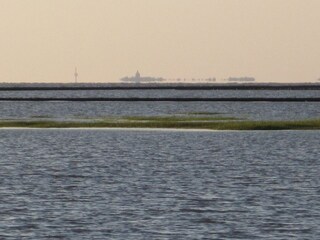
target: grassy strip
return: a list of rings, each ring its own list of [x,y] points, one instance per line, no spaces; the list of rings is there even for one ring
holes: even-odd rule
[[[121,118],[124,120],[137,121],[149,121],[168,122],[179,122],[198,121],[213,121],[232,120],[238,120],[237,118],[231,117],[225,117],[221,116],[213,117],[199,117],[193,116],[195,117],[187,116],[131,116],[129,117],[125,117]]]
[[[86,122],[70,122],[48,121],[6,121],[0,122],[0,127],[11,127],[46,128],[167,128],[190,129],[200,129],[223,130],[301,130],[320,129],[320,120],[289,121],[236,121],[214,122],[205,122],[171,121],[163,121],[143,121],[142,122],[136,121],[108,121]]]
[[[184,114],[191,115],[215,115],[222,114],[224,113],[214,112],[188,112]]]
[[[51,116],[47,115],[35,115],[33,116],[30,117],[36,119],[47,118],[51,118]]]

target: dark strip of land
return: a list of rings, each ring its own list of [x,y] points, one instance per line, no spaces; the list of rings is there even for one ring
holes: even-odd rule
[[[163,119],[160,117],[159,119],[155,118],[153,120],[143,121],[144,120],[129,121],[125,119],[126,121],[109,120],[88,122],[70,122],[48,121],[0,121],[0,128],[9,127],[19,128],[23,127],[32,128],[165,128],[188,129],[198,129],[221,130],[320,130],[320,120],[285,121],[197,121],[185,119],[182,121],[176,118],[172,119]]]
[[[166,101],[175,102],[320,102],[320,98],[258,98],[254,97],[250,98],[172,98],[174,97],[168,98],[128,98],[100,98],[95,98],[0,98],[0,101],[20,101],[18,102],[25,101],[64,101],[87,102],[97,101],[104,102],[116,102],[114,101],[123,102],[162,102]]]
[[[22,85],[17,83],[16,85],[0,86],[0,91],[63,91],[70,90],[75,91],[98,90],[320,90],[320,84],[205,84],[201,85],[193,84],[147,84],[143,85],[127,84],[106,84],[98,85],[90,84],[86,85],[84,84],[74,85],[68,84],[56,86],[49,86],[43,85],[37,86],[33,86],[33,84]]]

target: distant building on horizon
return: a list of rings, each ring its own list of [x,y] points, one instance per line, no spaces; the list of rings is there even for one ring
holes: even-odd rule
[[[161,82],[165,80],[166,79],[159,77],[160,78],[151,77],[145,76],[147,77],[142,77],[139,71],[137,71],[135,75],[136,76],[128,77],[124,77],[120,79],[120,81],[132,83],[144,83]]]
[[[229,77],[227,80],[227,81],[232,82],[254,82],[255,80],[255,78],[251,77]]]
[[[78,81],[78,75],[79,75],[77,70],[77,66],[75,69],[74,75],[75,81],[76,84]]]

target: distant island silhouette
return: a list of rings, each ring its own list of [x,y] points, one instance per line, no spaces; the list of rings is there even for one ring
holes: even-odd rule
[[[130,77],[126,77],[119,79],[123,82],[140,83],[144,83],[161,82],[165,80],[165,79],[160,77],[156,78],[157,77],[150,77],[148,76],[144,77],[143,78],[138,70],[135,75],[135,76]]]
[[[251,77],[229,77],[227,80],[227,81],[232,82],[254,82],[255,80],[255,78]]]

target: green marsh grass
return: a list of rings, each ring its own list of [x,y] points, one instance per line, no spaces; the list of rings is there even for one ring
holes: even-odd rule
[[[122,119],[133,121],[145,121],[172,122],[179,122],[198,121],[215,121],[234,120],[238,120],[237,118],[231,117],[218,116],[214,117],[207,117],[187,116],[130,116],[128,117],[123,117]]]
[[[222,114],[224,113],[214,112],[188,112],[184,114],[191,115],[217,115]]]
[[[216,120],[205,118],[195,118],[191,117],[189,118],[183,117],[181,118],[176,116],[172,117],[163,117],[121,117],[104,119],[97,121],[96,120],[88,122],[74,121],[70,122],[64,121],[29,120],[23,121],[0,121],[0,127],[24,128],[166,128],[189,129],[227,130],[303,130],[320,129],[320,119],[295,121],[252,121],[246,120],[242,121],[226,120],[221,121],[214,118]]]

